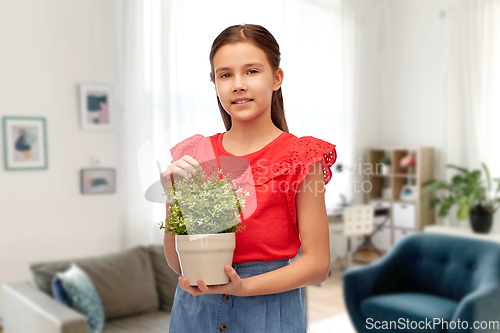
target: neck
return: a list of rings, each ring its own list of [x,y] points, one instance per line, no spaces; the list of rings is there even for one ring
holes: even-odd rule
[[[274,125],[270,119],[265,122],[251,121],[240,122],[233,119],[232,125],[230,130],[226,132],[225,136],[227,136],[233,142],[242,147],[251,147],[262,142],[267,142],[279,136],[283,131]]]

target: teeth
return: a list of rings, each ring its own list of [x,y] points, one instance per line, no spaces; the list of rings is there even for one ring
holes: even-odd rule
[[[251,100],[249,100],[241,100],[234,103],[239,104],[247,102]]]

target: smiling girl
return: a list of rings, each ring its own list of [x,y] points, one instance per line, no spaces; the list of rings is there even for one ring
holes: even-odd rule
[[[170,319],[170,332],[306,332],[307,325],[304,292],[303,287],[324,282],[328,276],[330,260],[328,224],[324,196],[324,187],[331,179],[331,167],[336,159],[335,145],[311,136],[299,137],[289,133],[285,117],[281,87],[285,73],[279,68],[280,58],[279,46],[270,32],[258,24],[233,25],[225,30],[214,40],[210,54],[211,74],[219,109],[227,131],[209,137],[217,156],[237,156],[247,159],[251,166],[256,188],[257,208],[250,217],[244,219],[245,231],[235,233],[236,241],[232,266],[226,264],[225,271],[231,280],[228,284],[208,286],[199,278],[195,287],[185,278],[180,275]],[[195,135],[182,141],[171,149],[173,159],[167,170],[161,174],[162,183],[169,181],[172,173],[188,175],[182,169],[198,165],[196,148],[203,136]],[[181,275],[174,237],[166,233],[164,239],[165,252],[169,266]],[[290,262],[297,254],[300,247],[303,253],[296,261]]]

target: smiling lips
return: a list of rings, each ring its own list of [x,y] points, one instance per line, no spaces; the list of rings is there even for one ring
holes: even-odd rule
[[[243,106],[247,105],[252,101],[254,100],[252,99],[246,99],[242,100],[239,100],[235,102],[233,102],[231,103],[237,106]]]

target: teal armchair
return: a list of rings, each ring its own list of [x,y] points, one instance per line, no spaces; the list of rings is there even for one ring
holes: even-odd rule
[[[447,235],[427,233],[418,233],[406,237],[392,247],[386,255],[379,260],[366,266],[351,268],[343,273],[344,296],[347,309],[354,326],[359,333],[379,331],[388,333],[405,332],[500,332],[500,264],[500,243]],[[474,328],[474,323],[483,326]]]

